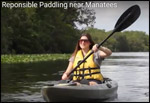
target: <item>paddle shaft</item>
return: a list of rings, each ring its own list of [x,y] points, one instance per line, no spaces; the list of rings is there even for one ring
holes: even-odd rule
[[[106,42],[117,30],[127,19],[130,15],[129,13],[125,18],[126,19],[122,20],[122,22],[113,30],[111,34],[109,34],[109,36],[100,43],[98,44],[97,48],[99,48],[102,44],[103,46],[104,42]],[[68,74],[68,76],[72,73],[84,62],[85,62],[85,61],[88,57],[94,53],[93,49],[82,61],[78,63],[76,67]]]

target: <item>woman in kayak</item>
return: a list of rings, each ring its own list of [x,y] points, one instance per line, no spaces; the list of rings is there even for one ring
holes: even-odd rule
[[[99,84],[103,82],[103,77],[100,71],[100,68],[102,60],[107,57],[111,55],[111,50],[105,47],[102,47],[102,45],[99,49],[97,48],[98,44],[95,44],[92,39],[90,35],[91,34],[86,33],[84,34],[82,34],[80,38],[70,59],[69,60],[69,64],[66,70],[62,76],[62,80],[67,80],[69,78],[69,74],[76,66],[79,62],[83,60],[86,55],[88,55],[93,49],[94,53],[87,58],[86,61],[81,64],[74,72],[73,78],[73,82],[76,82],[78,84],[83,83],[83,84],[88,82],[89,85],[94,85]]]

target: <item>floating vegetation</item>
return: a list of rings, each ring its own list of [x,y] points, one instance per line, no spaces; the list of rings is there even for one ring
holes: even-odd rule
[[[54,60],[52,61],[63,59],[69,59],[70,55],[71,54],[22,54],[20,55],[1,55],[1,63],[10,63],[8,64],[13,63],[23,63],[38,62],[45,61]]]

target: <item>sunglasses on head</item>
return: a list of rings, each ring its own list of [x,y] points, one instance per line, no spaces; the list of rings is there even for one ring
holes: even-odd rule
[[[80,39],[79,41],[80,43],[84,41],[86,43],[90,42],[89,41],[88,39]]]

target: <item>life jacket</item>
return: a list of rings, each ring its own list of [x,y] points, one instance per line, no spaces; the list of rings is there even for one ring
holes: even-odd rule
[[[84,62],[74,71],[73,80],[77,80],[88,79],[94,79],[103,81],[103,77],[101,73],[100,74],[100,70],[99,65],[98,67],[94,61],[94,54],[91,55],[87,58],[85,62]],[[84,59],[83,55],[81,50],[79,50],[76,55],[74,60],[73,67],[74,69],[78,63]],[[88,55],[91,51],[90,49],[86,55]]]

